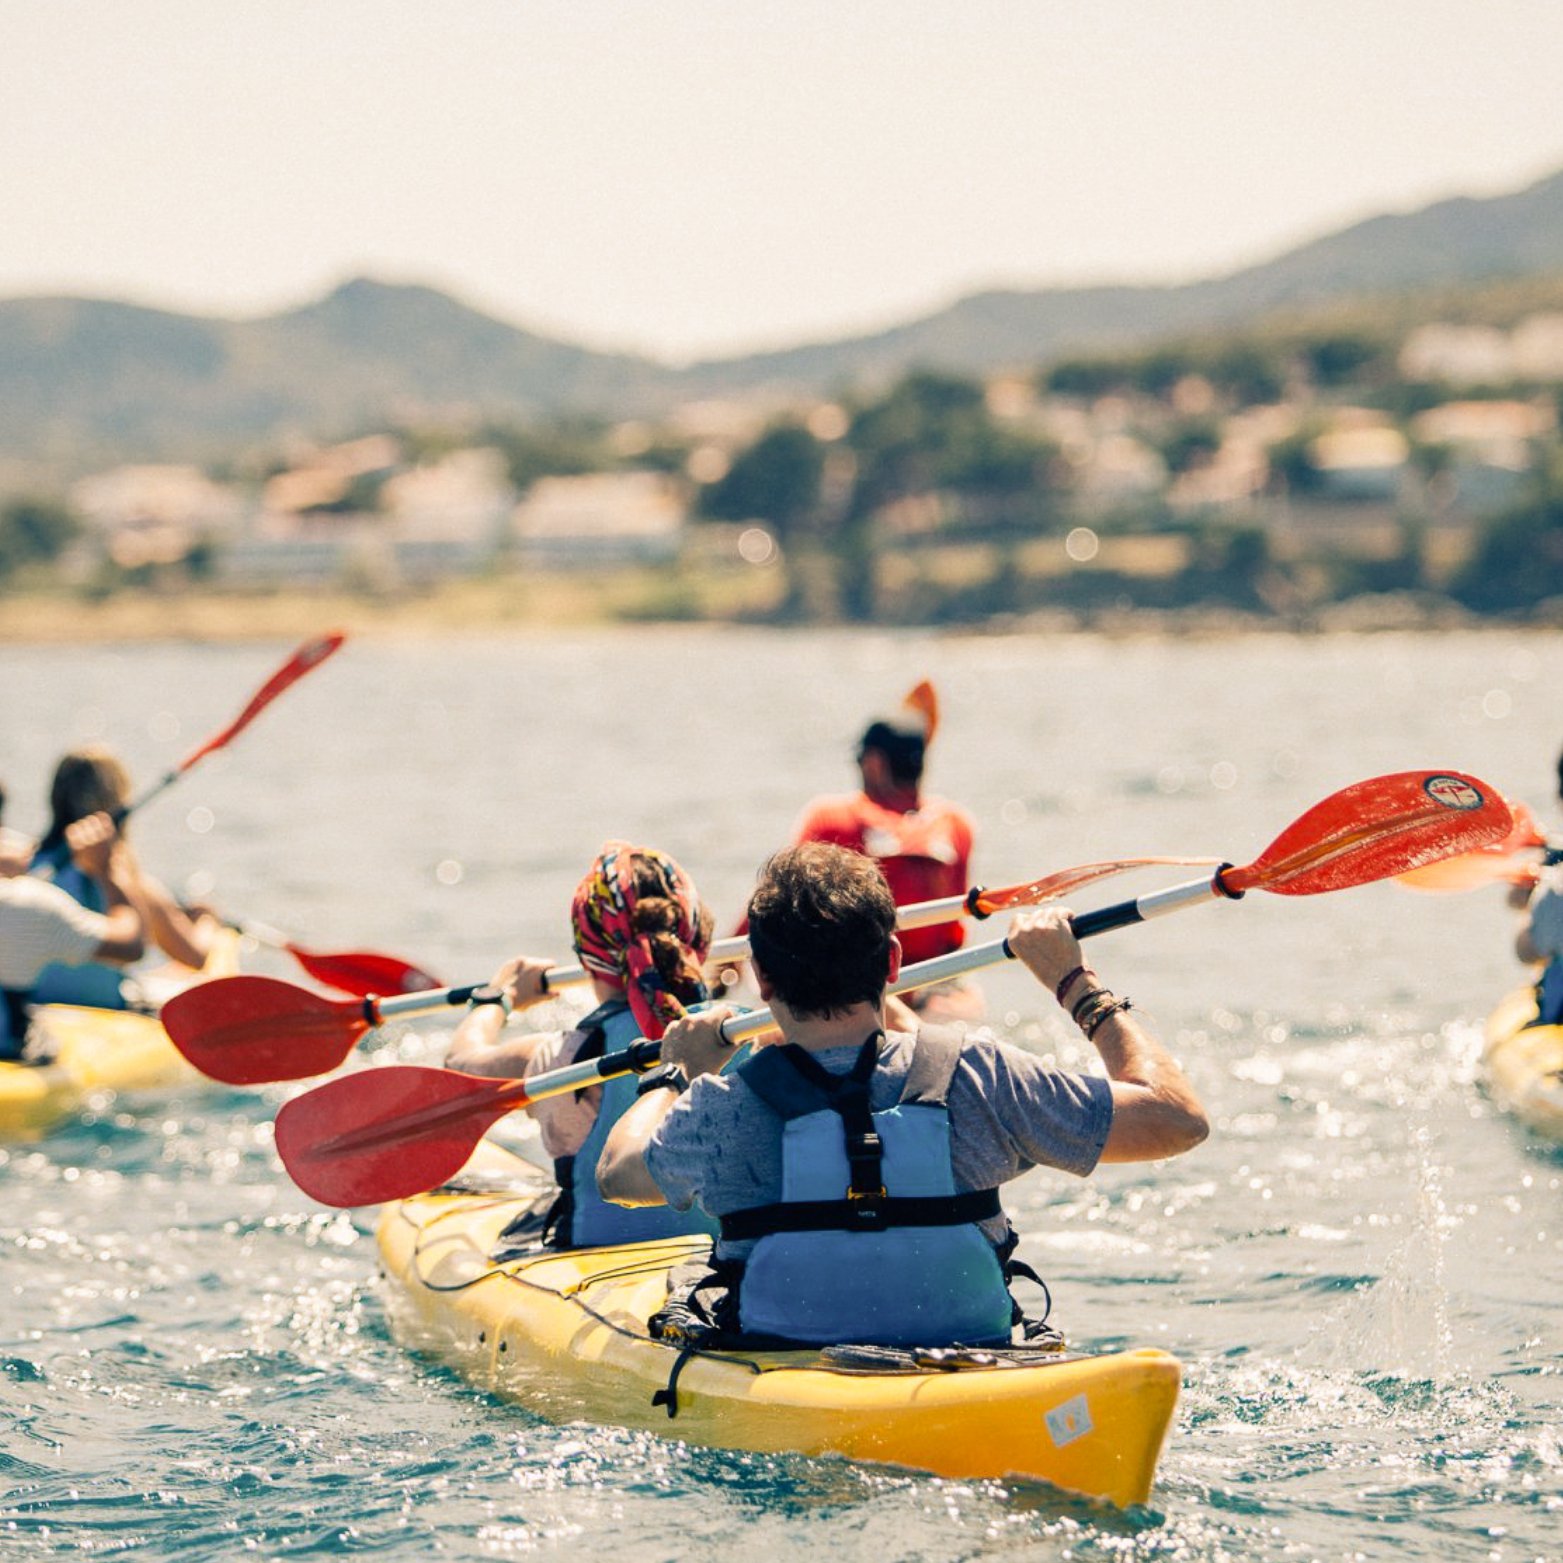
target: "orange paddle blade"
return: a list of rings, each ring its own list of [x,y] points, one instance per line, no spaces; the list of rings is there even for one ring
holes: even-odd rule
[[[1258,888],[1285,895],[1317,894],[1389,878],[1501,839],[1512,829],[1512,814],[1503,797],[1478,778],[1452,771],[1411,771],[1378,777],[1346,787],[1309,810],[1278,836],[1253,864],[1221,871],[1221,882],[1232,894]]]
[[[328,999],[286,982],[258,975],[239,975],[197,984],[167,1001],[159,1016],[177,1050],[203,1074],[228,1084],[245,1085],[306,1078],[337,1068],[372,1024],[360,1002]]]
[[[931,745],[939,724],[939,708],[936,692],[931,682],[925,679],[915,685],[903,699],[902,705],[920,716],[925,728],[924,739],[926,745]]]
[[[1065,896],[1076,889],[1114,875],[1143,867],[1172,866],[1216,866],[1221,860],[1211,857],[1137,857],[1080,865],[1057,871],[1023,885],[982,891],[976,898],[974,910],[982,916],[1036,905]]]
[[[284,1104],[275,1121],[275,1146],[289,1174],[303,1192],[328,1205],[348,1207],[408,1197],[437,1187],[459,1172],[488,1128],[526,1097],[521,1083],[417,1066],[390,1066],[362,1071],[318,1087]]]
[[[1504,838],[1474,851],[1420,867],[1400,876],[1398,880],[1409,888],[1432,893],[1454,893],[1467,891],[1502,882],[1521,883],[1534,879],[1538,865],[1526,855],[1548,844],[1530,810],[1523,804],[1510,804],[1514,825]]]

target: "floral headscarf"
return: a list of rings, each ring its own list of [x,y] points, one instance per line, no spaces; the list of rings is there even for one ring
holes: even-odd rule
[[[676,906],[679,918],[671,931],[691,956],[691,966],[697,969],[707,953],[708,937],[702,929],[702,904],[691,880],[671,857],[653,849],[610,840],[576,890],[572,905],[573,942],[583,966],[593,975],[623,989],[646,1037],[660,1038],[667,1024],[684,1013],[683,1004],[670,992],[656,966],[649,934],[633,927],[637,896],[635,859],[649,865],[660,881],[660,893]]]

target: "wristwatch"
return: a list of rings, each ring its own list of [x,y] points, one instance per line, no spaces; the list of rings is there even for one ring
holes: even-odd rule
[[[689,1082],[682,1068],[678,1065],[666,1064],[650,1071],[637,1083],[636,1098],[658,1089],[670,1089],[680,1095],[687,1089]]]
[[[483,1005],[496,1005],[501,1008],[503,1016],[508,1019],[513,1012],[513,1006],[507,995],[501,990],[490,985],[484,985],[473,992],[468,998],[467,1005],[469,1011]]]

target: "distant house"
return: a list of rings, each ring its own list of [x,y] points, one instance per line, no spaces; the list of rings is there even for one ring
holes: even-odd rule
[[[1384,502],[1396,499],[1409,468],[1410,446],[1405,434],[1387,423],[1371,423],[1361,418],[1321,434],[1309,444],[1309,457],[1318,479],[1319,493],[1326,499],[1359,502]]]
[[[415,575],[466,572],[489,563],[506,539],[507,524],[517,496],[508,479],[505,458],[498,450],[482,448],[457,450],[436,463],[411,469],[387,479],[380,493],[380,503],[397,556],[404,570]]]
[[[1070,472],[1070,484],[1084,505],[1109,506],[1116,503],[1148,496],[1161,491],[1167,480],[1166,465],[1159,454],[1147,444],[1130,434],[1113,432],[1066,451]]]
[[[121,568],[177,563],[187,557],[197,544],[231,537],[240,524],[244,506],[237,492],[210,479],[196,467],[179,465],[130,465],[84,478],[73,486],[68,496],[71,507],[83,518],[96,545]]]
[[[1412,432],[1420,442],[1447,450],[1449,457],[1445,481],[1445,502],[1450,510],[1475,515],[1489,514],[1517,500],[1536,461],[1536,443],[1554,435],[1557,421],[1555,410],[1548,402],[1508,401],[1454,401],[1423,411],[1412,420]]]
[[[1552,383],[1563,381],[1563,313],[1549,312],[1527,316],[1510,333],[1493,327],[1431,323],[1411,332],[1402,347],[1398,365],[1407,379],[1472,385],[1485,384],[1501,385],[1513,381]]]
[[[543,478],[534,483],[513,511],[512,532],[517,548],[525,556],[544,562],[568,566],[588,566],[605,562],[647,562],[673,559],[678,553],[687,516],[687,502],[682,486],[664,473],[649,471],[626,472]]]

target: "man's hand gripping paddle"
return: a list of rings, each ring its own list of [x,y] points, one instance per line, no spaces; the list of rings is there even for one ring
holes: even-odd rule
[[[304,1192],[327,1204],[346,1207],[403,1198],[437,1187],[461,1169],[486,1130],[507,1113],[604,1078],[654,1067],[658,1044],[642,1039],[621,1052],[541,1074],[526,1082],[482,1078],[436,1069],[400,1065],[365,1071],[323,1085],[284,1105],[276,1121],[276,1147],[289,1173]],[[1320,894],[1387,878],[1501,838],[1511,829],[1511,814],[1503,798],[1478,779],[1456,772],[1416,771],[1375,778],[1333,793],[1287,827],[1252,864],[1220,867],[1213,876],[1075,917],[1076,936],[1088,936],[1216,899],[1236,899],[1254,889],[1290,896]],[[931,959],[903,971],[893,990],[906,991],[1011,957],[1005,940]],[[767,1010],[730,1017],[722,1031],[736,1045],[773,1025]]]

